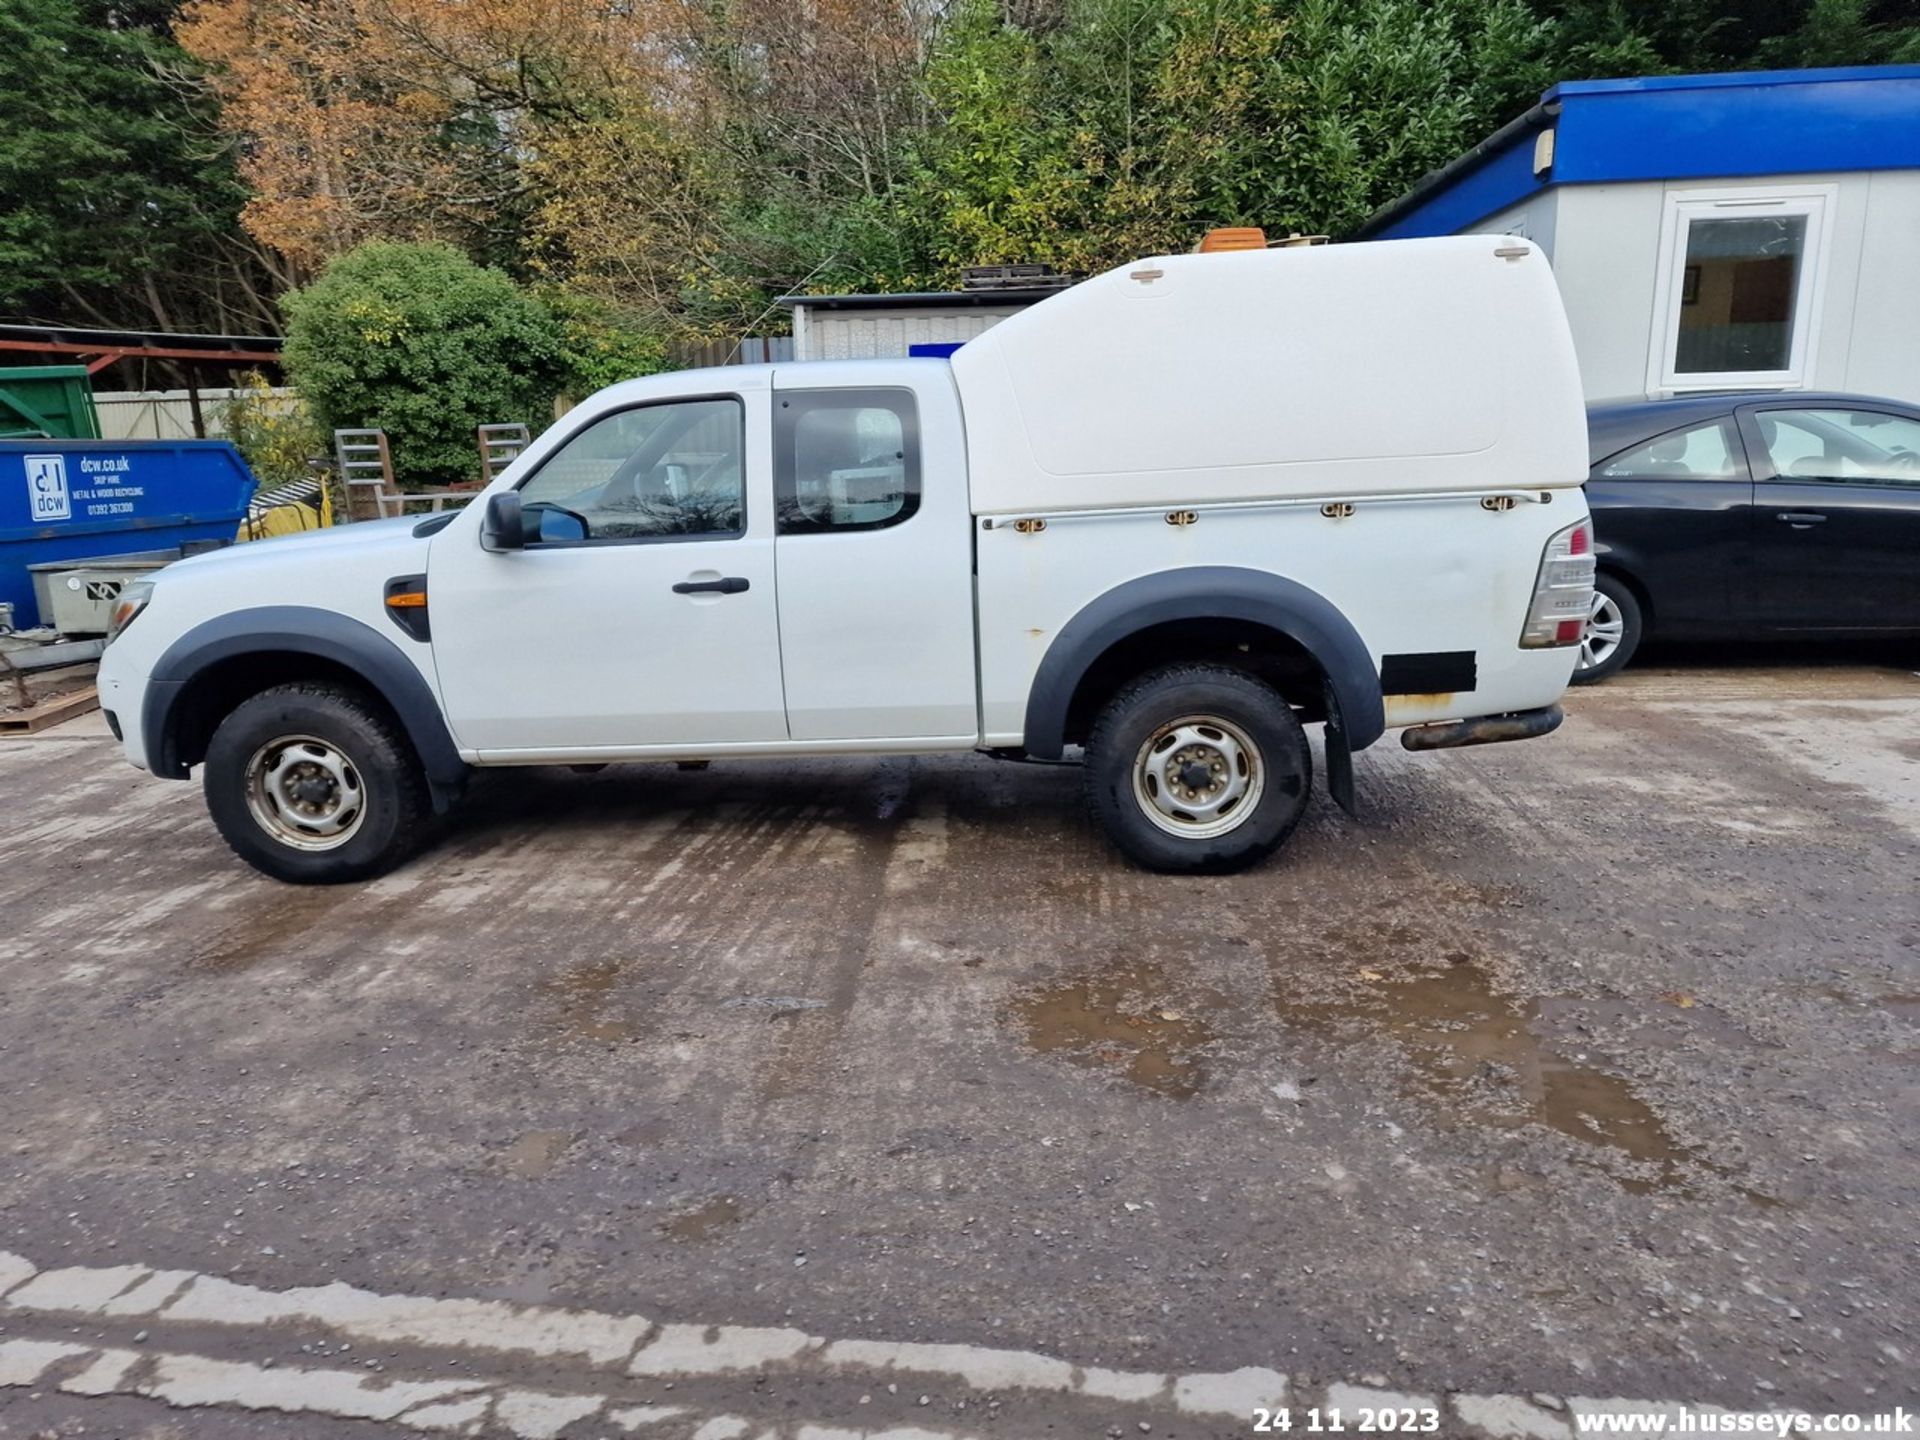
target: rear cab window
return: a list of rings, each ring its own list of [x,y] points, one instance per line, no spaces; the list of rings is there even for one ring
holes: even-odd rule
[[[902,389],[792,391],[782,395],[775,413],[775,477],[777,534],[794,535],[879,530],[906,522],[918,509],[921,492],[918,416],[913,393]]]

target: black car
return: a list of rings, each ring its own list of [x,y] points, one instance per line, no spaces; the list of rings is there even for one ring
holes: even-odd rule
[[[1574,679],[1600,681],[1626,664],[1643,639],[1733,639],[1920,636],[1920,406],[1856,394],[1751,392],[1597,404],[1589,408],[1591,470],[1586,492],[1594,514],[1598,576],[1594,607]]]

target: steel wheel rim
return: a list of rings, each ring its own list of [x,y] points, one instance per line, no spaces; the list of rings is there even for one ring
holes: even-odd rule
[[[1133,767],[1133,795],[1143,814],[1161,831],[1186,840],[1214,839],[1238,828],[1254,814],[1264,791],[1266,767],[1258,747],[1242,728],[1214,715],[1186,716],[1158,728],[1139,749]]]
[[[1603,592],[1595,591],[1580,645],[1578,668],[1583,671],[1593,669],[1603,664],[1619,649],[1625,634],[1625,616],[1615,600]]]
[[[367,809],[366,787],[357,766],[336,745],[317,737],[303,734],[279,737],[256,749],[245,770],[248,808],[257,825],[277,842],[304,851],[329,851],[348,843],[363,825]]]

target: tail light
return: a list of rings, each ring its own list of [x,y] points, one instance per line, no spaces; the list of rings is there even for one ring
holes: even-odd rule
[[[1544,550],[1527,617],[1519,642],[1522,648],[1550,648],[1578,644],[1583,637],[1586,621],[1591,608],[1595,569],[1590,518],[1554,534]]]

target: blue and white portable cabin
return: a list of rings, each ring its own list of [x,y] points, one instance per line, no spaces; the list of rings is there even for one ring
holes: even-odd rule
[[[1733,389],[1849,390],[1920,400],[1920,66],[1908,65],[1567,82],[1548,90],[1536,106],[1372,216],[1355,239],[1388,239],[1476,232],[1521,234],[1547,251],[1561,285],[1589,398]]]

